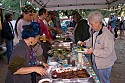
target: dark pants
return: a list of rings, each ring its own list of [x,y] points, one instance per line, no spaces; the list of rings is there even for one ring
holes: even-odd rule
[[[46,63],[48,59],[48,57],[47,53],[50,49],[50,44],[47,42],[41,42],[41,46],[43,50],[43,52],[44,62]]]
[[[118,37],[117,30],[118,32],[118,28],[115,28],[114,31],[115,34],[114,35],[116,39]]]
[[[8,63],[9,63],[12,52],[13,48],[13,39],[11,40],[5,40],[7,50],[6,51]]]

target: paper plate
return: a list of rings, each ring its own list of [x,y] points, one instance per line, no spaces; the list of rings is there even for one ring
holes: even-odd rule
[[[46,79],[42,79],[37,83],[43,83],[41,82],[48,81],[49,83],[53,82],[48,78],[44,78]]]

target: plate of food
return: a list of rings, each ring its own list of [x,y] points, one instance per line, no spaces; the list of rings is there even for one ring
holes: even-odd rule
[[[51,66],[55,66],[59,63],[57,62],[49,62],[48,65]]]
[[[87,52],[88,48],[86,48],[78,47],[76,51],[79,52],[83,53]]]
[[[38,83],[52,83],[52,81],[48,78],[43,78],[45,79],[41,79]]]

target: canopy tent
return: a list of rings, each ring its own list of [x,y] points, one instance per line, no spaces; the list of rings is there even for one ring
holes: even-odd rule
[[[121,3],[125,3],[125,0],[27,0],[29,1],[36,5],[38,7],[40,7],[38,8],[44,7],[49,10],[66,10],[69,9],[67,10],[74,9],[99,9],[108,8],[112,6],[115,6]]]

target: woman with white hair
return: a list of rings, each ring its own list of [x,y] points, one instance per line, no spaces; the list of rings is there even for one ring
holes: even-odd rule
[[[101,83],[110,83],[110,80],[109,79],[112,67],[117,58],[116,59],[116,55],[114,47],[114,41],[112,33],[105,27],[102,25],[102,21],[103,17],[101,13],[97,11],[93,11],[95,12],[91,12],[88,17],[89,24],[90,26],[95,32],[92,37],[88,40],[81,43],[81,45],[84,45],[88,47],[89,48],[85,54],[91,54],[92,56],[92,64],[93,68]]]

